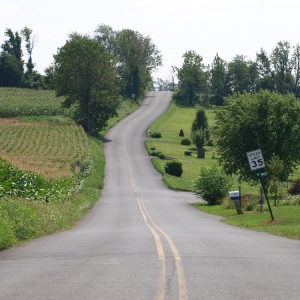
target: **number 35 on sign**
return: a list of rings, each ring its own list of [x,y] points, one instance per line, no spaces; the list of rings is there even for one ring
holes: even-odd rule
[[[265,164],[264,159],[262,153],[263,152],[259,149],[253,151],[247,152],[247,155],[250,167],[252,171],[255,170],[263,168],[265,168]]]

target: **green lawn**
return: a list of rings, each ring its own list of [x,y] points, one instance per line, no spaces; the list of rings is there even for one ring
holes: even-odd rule
[[[149,129],[153,132],[161,132],[162,138],[155,139],[149,137],[145,145],[150,154],[153,147],[167,156],[173,158],[182,163],[183,173],[181,177],[175,177],[164,173],[164,165],[168,162],[157,157],[152,158],[153,165],[164,175],[163,180],[167,187],[177,190],[185,190],[192,191],[193,187],[193,180],[197,177],[201,167],[208,167],[214,164],[218,164],[218,160],[211,158],[214,150],[217,159],[217,148],[205,146],[205,159],[197,158],[197,151],[194,145],[188,146],[181,145],[182,137],[178,136],[181,128],[184,133],[184,137],[190,138],[190,127],[195,117],[197,108],[185,107],[177,105],[173,103],[167,112],[151,125]],[[266,203],[263,207],[263,213],[260,213],[258,202],[260,192],[260,185],[252,186],[242,181],[241,187],[242,195],[251,195],[255,196],[253,200],[253,209],[247,212],[245,203],[243,209],[244,214],[238,215],[232,203],[229,205],[220,205],[210,206],[205,203],[201,202],[193,204],[199,209],[208,213],[224,216],[223,222],[248,229],[267,232],[272,234],[300,240],[300,205],[286,205],[272,206],[272,209],[275,220],[271,221],[270,213],[267,211]],[[206,115],[210,126],[214,123],[214,109],[206,109]],[[288,180],[294,180],[300,177],[300,173],[297,169]],[[238,190],[239,184],[235,178],[232,190]],[[192,151],[192,155],[188,156],[183,153],[187,150]],[[291,183],[284,183],[284,190],[286,191]]]

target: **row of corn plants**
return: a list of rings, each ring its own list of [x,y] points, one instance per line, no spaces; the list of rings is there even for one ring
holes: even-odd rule
[[[72,176],[64,177],[60,178],[46,179],[40,175],[32,172],[22,170],[15,167],[4,159],[0,158],[0,197],[4,197],[6,196],[24,198],[28,200],[36,200],[48,202],[59,202],[68,200],[71,195],[80,191],[81,191],[84,185],[84,178],[88,176],[91,172],[93,167],[93,163],[91,159],[83,165],[79,173],[74,172]]]
[[[67,117],[72,117],[72,110],[66,108],[62,108],[61,103],[65,99],[61,97],[57,98],[54,91],[50,90],[35,90],[15,88],[0,88],[0,118],[7,118],[25,116],[55,116],[59,115]]]
[[[14,166],[41,174],[46,177],[59,177],[71,175],[72,171],[72,165],[78,161],[85,163],[90,159],[91,155],[87,137],[81,126],[73,124],[67,125],[56,125],[44,123],[33,124],[31,123],[23,123],[14,121],[1,123],[0,119],[0,156],[12,162]]]

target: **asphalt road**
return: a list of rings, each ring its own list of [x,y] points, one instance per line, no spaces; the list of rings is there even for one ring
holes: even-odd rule
[[[300,299],[300,242],[270,235],[238,228],[221,223],[219,217],[202,213],[189,204],[197,199],[192,193],[169,191],[162,183],[160,174],[155,171],[144,145],[146,131],[151,123],[167,109],[170,103],[171,92],[150,92],[137,111],[123,120],[109,131],[105,141],[106,169],[105,186],[101,198],[83,220],[72,230],[52,235],[0,252],[0,300],[35,299],[105,299],[112,300],[153,299],[157,300],[198,299]]]

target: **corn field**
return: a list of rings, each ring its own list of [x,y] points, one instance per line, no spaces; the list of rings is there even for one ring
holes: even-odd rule
[[[14,166],[24,170],[28,170],[39,174],[46,178],[56,178],[73,175],[74,170],[73,165],[78,161],[84,163],[90,160],[91,155],[87,137],[85,133],[81,127],[74,124],[68,125],[59,125],[44,123],[31,123],[21,122],[11,119],[0,119],[0,156],[13,164]]]
[[[71,116],[72,112],[70,109],[62,108],[61,104],[64,99],[63,97],[56,98],[55,91],[51,90],[37,90],[14,88],[0,88],[0,118],[8,118],[20,116],[54,116],[58,115],[67,116]]]

